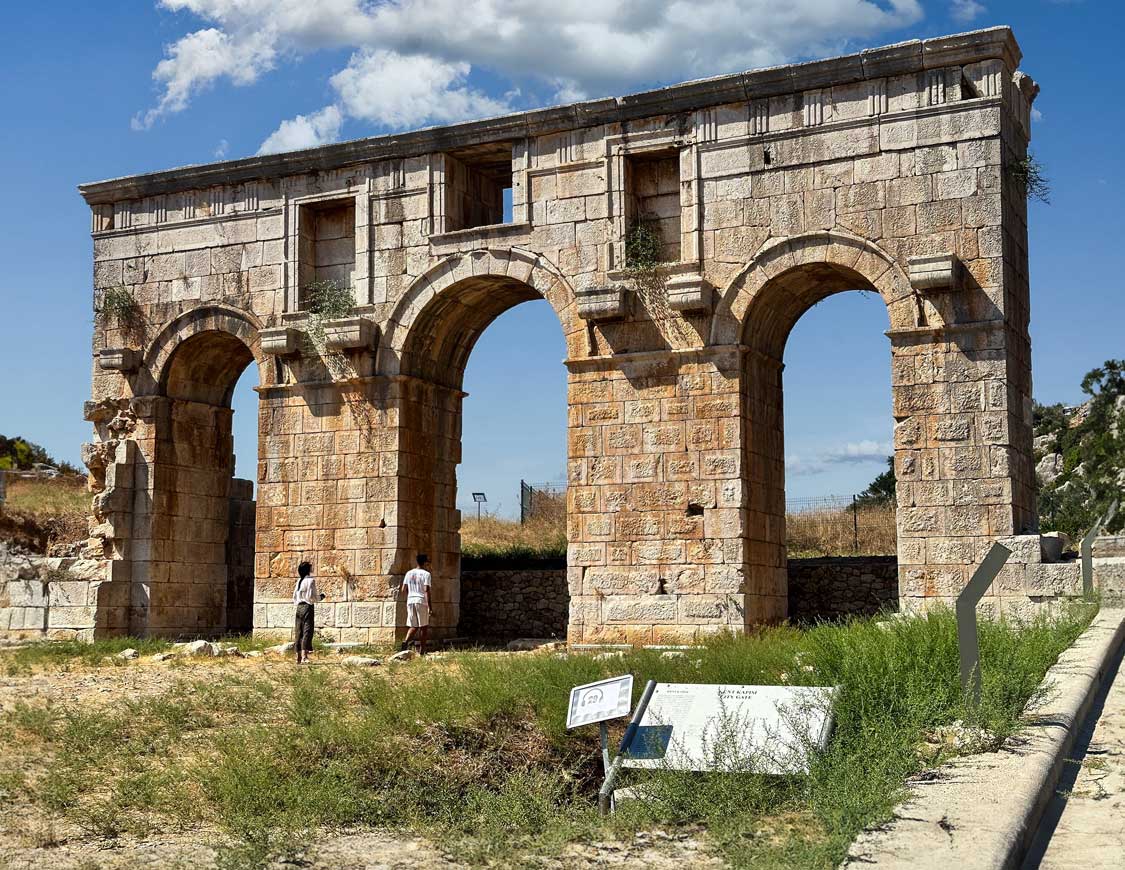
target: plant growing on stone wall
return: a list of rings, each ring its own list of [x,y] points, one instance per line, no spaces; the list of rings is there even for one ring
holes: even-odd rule
[[[624,239],[626,268],[635,273],[655,273],[662,261],[663,245],[655,221],[648,219],[639,219],[628,231]]]
[[[143,330],[144,318],[136,299],[124,286],[105,289],[99,297],[95,297],[95,321],[102,329],[114,324],[132,338],[139,339]]]
[[[1025,198],[1038,200],[1045,204],[1050,204],[1050,184],[1045,172],[1045,168],[1031,151],[1026,156],[1009,164],[1007,168],[1008,176],[1022,191]]]
[[[311,283],[303,289],[304,306],[309,315],[306,333],[315,353],[321,357],[333,379],[341,379],[354,375],[344,353],[328,348],[325,327],[327,322],[348,316],[356,305],[353,289],[339,286],[333,279]]]
[[[690,339],[687,328],[669,307],[665,280],[663,243],[655,219],[641,218],[633,224],[624,238],[625,258],[625,272],[633,280],[639,297],[652,318],[654,324],[662,333],[668,330],[675,332],[680,343]]]

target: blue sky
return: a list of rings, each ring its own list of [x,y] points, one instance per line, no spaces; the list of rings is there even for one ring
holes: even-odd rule
[[[74,187],[80,182],[395,130],[576,98],[628,92],[674,81],[1003,23],[1013,26],[1024,52],[1023,66],[1042,86],[1032,146],[1051,176],[1053,204],[1031,206],[1032,328],[1035,396],[1042,401],[1077,401],[1080,376],[1109,357],[1125,357],[1125,299],[1116,257],[1125,228],[1120,196],[1122,119],[1113,109],[1124,14],[1118,3],[1048,0],[789,0],[782,15],[772,0],[530,4],[509,0],[401,0],[393,5],[344,0],[143,0],[95,3],[13,4],[4,11],[0,39],[0,178],[7,205],[0,213],[0,433],[24,435],[72,462],[91,433],[80,412],[89,390],[91,254],[88,211]],[[786,419],[789,495],[807,496],[860,490],[877,472],[890,431],[889,362],[885,315],[877,300],[851,293],[825,301],[799,322],[786,351]],[[564,348],[557,324],[545,303],[527,303],[501,317],[482,337],[467,371],[461,496],[482,488],[503,514],[515,511],[518,480],[558,478],[565,466]],[[254,444],[253,397],[245,377],[235,404],[240,475],[252,476]]]

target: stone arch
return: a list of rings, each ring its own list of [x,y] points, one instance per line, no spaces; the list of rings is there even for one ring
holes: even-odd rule
[[[406,570],[420,550],[430,554],[433,576],[433,626],[438,632],[455,633],[460,622],[460,525],[457,504],[457,468],[461,460],[463,381],[465,367],[477,339],[500,314],[523,302],[545,298],[561,324],[570,357],[579,354],[584,331],[571,285],[547,259],[520,249],[470,251],[449,257],[411,284],[390,315],[380,353],[379,371],[389,376],[398,429],[398,466],[404,470],[394,533],[394,565]]]
[[[748,511],[749,573],[775,602],[778,615],[785,613],[788,586],[786,540],[785,464],[782,371],[786,343],[795,324],[814,304],[833,294],[854,290],[877,292],[886,307],[891,330],[919,327],[920,304],[905,274],[892,257],[871,242],[835,230],[768,242],[728,287],[721,300],[721,318],[717,316],[713,341],[740,344],[744,351],[741,380],[745,479],[755,509]]]
[[[850,289],[864,289],[878,292],[887,308],[892,329],[918,326],[919,304],[907,277],[894,258],[872,242],[839,230],[834,230],[766,241],[743,271],[737,274],[720,296],[710,338],[710,344],[737,344],[758,329],[771,331],[775,340],[780,327],[782,343],[796,320],[811,305],[831,294]],[[794,298],[794,291],[808,287],[803,298]],[[778,315],[792,316],[788,323],[778,321]]]
[[[410,374],[451,387],[457,387],[475,341],[498,315],[522,302],[542,298],[550,304],[561,324],[570,357],[580,354],[583,323],[578,317],[574,291],[559,269],[544,258],[521,248],[481,249],[450,256],[415,281],[397,303],[389,319],[378,370],[390,374]]]
[[[142,360],[143,388],[152,398],[151,441],[144,446],[151,505],[135,519],[149,545],[142,558],[133,558],[134,580],[145,584],[148,605],[133,617],[131,629],[140,633],[193,636],[250,631],[253,614],[255,519],[253,482],[234,479],[234,459],[232,394],[239,378],[249,365],[256,365],[261,386],[276,382],[260,348],[260,322],[253,314],[215,303],[184,313],[167,324],[147,347]]]
[[[166,395],[169,388],[178,395],[174,398],[197,398],[217,404],[229,404],[230,392],[242,371],[252,362],[257,365],[260,386],[275,384],[275,375],[261,350],[259,331],[262,327],[260,320],[252,314],[230,306],[215,304],[191,310],[170,321],[147,346],[140,369],[147,382],[138,386],[143,393]],[[184,358],[180,351],[189,343],[197,349],[190,360]],[[221,395],[216,396],[212,391],[219,382],[224,384]],[[198,396],[189,396],[190,386],[202,390]],[[172,372],[182,367],[184,371]]]

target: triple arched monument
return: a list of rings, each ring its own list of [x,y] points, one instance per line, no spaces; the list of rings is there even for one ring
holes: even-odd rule
[[[1016,553],[992,592],[996,609],[1022,611],[1061,589],[1043,581],[1032,470],[1026,195],[1020,182],[1036,85],[1016,68],[1021,54],[1009,29],[998,28],[489,120],[82,185],[93,216],[96,309],[91,419],[97,432],[86,456],[97,490],[91,551],[106,563],[80,630],[181,635],[290,626],[289,596],[297,562],[313,559],[333,606],[321,609],[325,631],[343,640],[387,640],[405,624],[392,592],[420,549],[434,557],[436,629],[453,634],[459,621],[459,514],[456,507],[463,371],[476,339],[496,316],[527,299],[547,299],[566,337],[568,381],[568,568],[571,642],[676,643],[786,617],[781,356],[792,325],[815,302],[846,289],[878,292],[888,310],[898,499],[900,599],[905,608],[952,600],[992,540],[1008,539]],[[230,392],[247,365],[257,368],[260,400],[257,493],[233,480]],[[327,313],[316,295],[326,287],[349,289],[355,305]],[[825,365],[847,366],[825,347]]]

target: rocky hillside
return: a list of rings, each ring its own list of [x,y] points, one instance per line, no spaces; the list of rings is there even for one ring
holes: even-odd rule
[[[1042,529],[1063,531],[1072,536],[1082,535],[1116,498],[1123,501],[1122,509],[1108,530],[1116,531],[1125,526],[1125,360],[1109,360],[1102,366],[1089,372],[1080,386],[1089,399],[1077,406],[1035,404],[1035,445],[1036,474],[1040,485],[1039,510]]]

